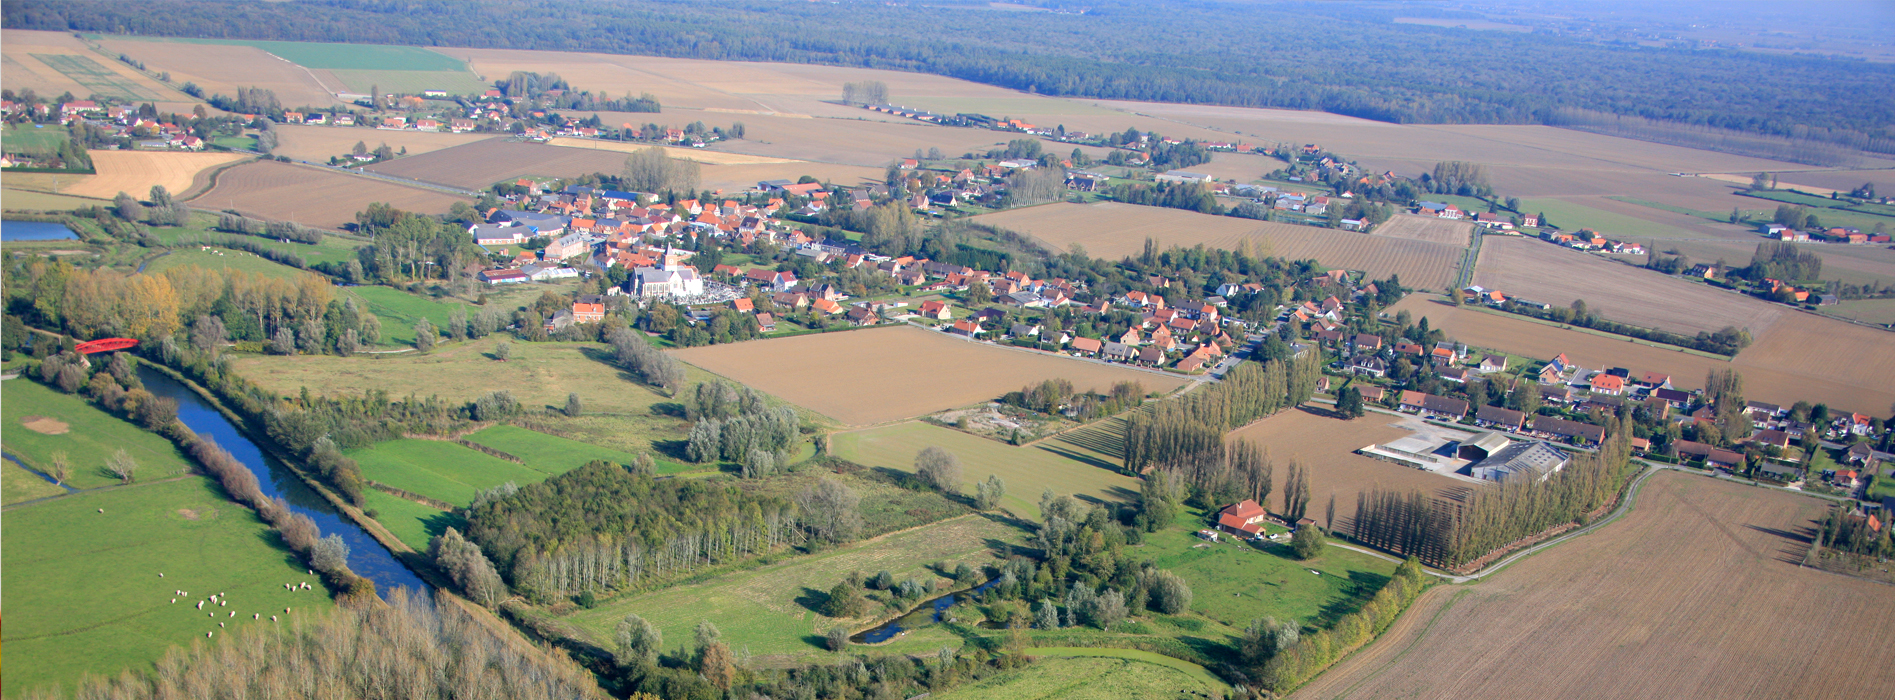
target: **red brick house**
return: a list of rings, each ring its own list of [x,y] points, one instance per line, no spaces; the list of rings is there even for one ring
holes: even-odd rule
[[[1261,535],[1263,522],[1267,520],[1267,511],[1253,500],[1247,500],[1231,505],[1220,511],[1218,518],[1218,527],[1235,535],[1253,537]]]

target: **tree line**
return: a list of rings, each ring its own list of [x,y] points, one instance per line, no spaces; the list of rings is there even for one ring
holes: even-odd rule
[[[1152,411],[1132,414],[1126,420],[1123,456],[1125,470],[1135,474],[1152,467],[1184,470],[1187,474],[1204,473],[1194,465],[1212,462],[1224,452],[1223,435],[1228,431],[1280,411],[1300,405],[1312,398],[1325,361],[1321,349],[1312,347],[1292,360],[1261,363],[1241,363],[1227,373],[1221,382],[1155,406]],[[1206,488],[1208,483],[1193,485]]]

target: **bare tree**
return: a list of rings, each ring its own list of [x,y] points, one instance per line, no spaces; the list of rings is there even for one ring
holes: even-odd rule
[[[70,475],[70,464],[68,454],[64,451],[54,451],[51,456],[51,466],[49,476],[52,476],[57,485],[63,485]]]
[[[680,159],[671,158],[665,148],[657,145],[634,152],[626,158],[623,171],[626,186],[642,192],[692,192],[697,189],[700,179],[700,169],[697,163]]]
[[[134,481],[138,465],[125,449],[121,448],[117,450],[108,460],[106,468],[124,483],[129,484]]]
[[[833,479],[825,478],[817,484],[799,494],[798,499],[803,515],[803,520],[814,538],[834,543],[846,542],[856,538],[863,524],[859,511],[860,497],[846,486]]]

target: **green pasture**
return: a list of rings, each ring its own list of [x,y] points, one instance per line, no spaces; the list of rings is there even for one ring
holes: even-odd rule
[[[465,530],[464,520],[460,516],[376,490],[365,490],[365,509],[373,511],[377,520],[401,541],[417,551],[426,552],[433,537],[440,534],[450,527]]]
[[[1312,561],[1293,560],[1288,544],[1266,543],[1260,547],[1223,537],[1221,542],[1209,543],[1195,535],[1196,529],[1205,527],[1203,516],[1181,515],[1178,525],[1149,535],[1137,555],[1185,578],[1194,590],[1192,611],[1239,632],[1253,619],[1268,617],[1300,621],[1308,628],[1326,628],[1342,615],[1352,612],[1385,584],[1397,565],[1354,551],[1330,547]]]
[[[258,146],[257,136],[252,135],[243,135],[239,136],[223,136],[214,138],[210,141],[211,145],[240,150],[256,150]]]
[[[6,153],[54,153],[60,145],[68,140],[68,133],[66,129],[57,125],[16,124],[6,126],[0,132],[0,146]]]
[[[1001,506],[1026,517],[1037,518],[1039,496],[1046,489],[1088,500],[1130,501],[1138,495],[1139,481],[1110,470],[1116,466],[1068,445],[1049,442],[1048,447],[1020,447],[917,421],[913,421],[871,429],[837,433],[831,437],[831,450],[838,457],[864,465],[912,473],[915,457],[928,446],[939,446],[955,454],[962,464],[967,493],[971,493],[975,483],[994,473],[1004,482],[1007,492]]]
[[[927,568],[932,562],[946,562],[950,570],[964,561],[978,566],[996,562],[992,542],[1019,543],[1023,533],[1014,527],[977,515],[970,515],[810,555],[789,557],[760,567],[719,576],[707,581],[614,599],[590,610],[578,610],[565,619],[607,644],[618,622],[631,612],[644,617],[660,629],[668,649],[689,641],[696,623],[708,619],[720,628],[724,641],[734,649],[774,660],[810,660],[843,658],[821,647],[821,636],[835,625],[848,625],[854,632],[868,627],[870,620],[840,620],[824,617],[816,611],[826,599],[826,592],[853,571],[871,575],[886,569],[898,579],[913,577],[947,586],[951,582]],[[958,637],[932,626],[903,636],[904,641],[924,635],[927,652],[942,646],[959,646]]]
[[[268,616],[324,610],[333,605],[328,593],[295,556],[279,544],[278,537],[250,511],[225,500],[207,478],[191,477],[94,492],[8,509],[0,517],[6,536],[2,562],[7,577],[4,601],[6,663],[0,677],[7,697],[19,697],[31,690],[58,684],[70,692],[81,674],[117,675],[122,668],[145,672],[172,646],[218,641],[243,626],[273,624]],[[214,593],[225,594],[230,604],[199,611],[195,603]],[[314,590],[290,592],[282,585],[308,581]]]
[[[1596,209],[1567,201],[1554,199],[1531,199],[1520,202],[1522,212],[1544,214],[1547,220],[1564,231],[1576,231],[1582,228],[1594,230],[1610,238],[1672,238],[1696,236],[1701,234],[1630,216]]]
[[[118,484],[120,480],[106,471],[104,465],[117,450],[124,449],[137,462],[136,481],[152,481],[189,472],[192,467],[170,441],[102,411],[77,396],[65,394],[23,377],[0,382],[0,437],[7,452],[42,473],[50,468],[54,452],[66,452],[71,473],[67,483],[75,488],[87,489]],[[30,417],[50,418],[67,425],[66,433],[48,434],[28,429],[21,422]]]
[[[9,459],[0,463],[0,506],[59,495],[66,492],[64,489],[26,470]]]
[[[534,468],[554,474],[563,473],[579,467],[593,460],[602,460],[619,464],[630,464],[636,460],[636,454],[569,439],[514,426],[500,425],[484,429],[467,436],[467,440],[519,457]],[[662,474],[680,473],[692,468],[653,454],[658,460],[658,472]]]
[[[1038,658],[1030,666],[993,675],[976,682],[929,696],[943,700],[995,700],[1021,698],[1055,698],[1077,700],[1132,698],[1212,697],[1213,690],[1221,692],[1228,687],[1202,667],[1153,653],[1119,649],[1056,648],[1028,648],[1027,653]]]
[[[181,38],[165,38],[125,35],[110,38],[134,40],[200,44],[241,45],[255,47],[297,64],[313,69],[348,70],[458,71],[466,70],[463,63],[446,55],[414,46],[219,39]]]
[[[1895,212],[1879,205],[1855,205],[1851,202],[1784,190],[1770,191],[1747,191],[1739,194],[1759,200],[1787,203],[1809,207],[1823,227],[1853,226],[1871,232],[1878,223],[1895,227]],[[1774,206],[1769,210],[1774,213]]]
[[[377,285],[348,287],[340,293],[355,296],[373,313],[381,319],[383,344],[408,345],[414,342],[414,325],[424,316],[438,329],[446,325],[456,305],[466,306],[471,317],[479,309],[452,299],[432,299],[390,287]]]
[[[178,247],[166,254],[151,261],[145,271],[149,273],[158,273],[174,268],[194,266],[210,269],[231,269],[269,277],[284,279],[294,279],[305,274],[315,274],[266,259],[250,252],[212,246],[207,250],[202,246],[192,247]]]
[[[372,90],[379,90],[381,94],[395,94],[418,95],[429,90],[441,90],[453,95],[480,95],[486,90],[493,89],[492,85],[479,80],[472,74],[462,69],[442,70],[336,69],[330,72],[343,81],[355,93],[370,94]]]
[[[366,478],[397,488],[458,505],[469,504],[479,491],[511,481],[522,486],[544,480],[550,473],[503,460],[451,442],[436,440],[400,439],[347,451],[347,455],[356,460]]]

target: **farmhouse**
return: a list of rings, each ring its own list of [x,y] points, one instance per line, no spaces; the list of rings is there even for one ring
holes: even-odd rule
[[[1588,424],[1546,416],[1535,417],[1532,423],[1531,432],[1547,436],[1570,439],[1580,444],[1597,444],[1603,441],[1605,433],[1604,428]]]
[[[1541,482],[1570,463],[1570,458],[1563,452],[1546,443],[1537,441],[1512,443],[1470,467],[1470,475],[1483,480],[1500,482],[1520,478],[1530,478]]]
[[[1256,537],[1262,533],[1262,524],[1267,518],[1267,511],[1252,499],[1228,506],[1219,512],[1218,527],[1235,535]]]
[[[1481,406],[1476,411],[1475,421],[1477,425],[1500,428],[1510,431],[1517,431],[1523,427],[1527,415],[1520,411],[1493,406]]]

